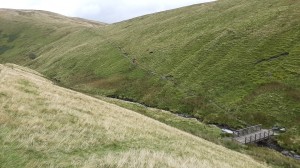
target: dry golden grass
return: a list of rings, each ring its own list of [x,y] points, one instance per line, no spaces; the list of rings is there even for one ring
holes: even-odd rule
[[[14,65],[0,65],[0,136],[0,151],[6,151],[5,155],[0,152],[0,167],[106,167],[206,167],[240,167],[249,168],[266,167],[266,165],[257,162],[249,157],[214,144],[156,121],[134,112],[80,93],[57,86],[34,71]],[[15,164],[24,159],[23,164]],[[14,165],[9,161],[14,158]]]

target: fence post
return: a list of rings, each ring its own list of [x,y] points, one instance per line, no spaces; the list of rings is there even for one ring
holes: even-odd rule
[[[260,123],[260,131],[262,129],[262,125]]]

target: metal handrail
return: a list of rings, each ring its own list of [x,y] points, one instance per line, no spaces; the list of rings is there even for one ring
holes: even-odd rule
[[[238,137],[242,135],[242,136],[248,134],[259,131],[262,129],[262,125],[260,124],[258,125],[252,126],[245,128],[237,130],[233,132],[233,135]]]
[[[264,139],[268,138],[273,135],[274,135],[274,131],[270,130],[267,131],[269,132],[264,132],[262,135],[261,133],[252,135],[249,137],[245,137],[244,142],[245,144],[255,142],[260,141]]]

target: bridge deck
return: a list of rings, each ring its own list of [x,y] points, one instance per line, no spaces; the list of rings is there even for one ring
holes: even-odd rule
[[[265,129],[261,129],[261,130],[248,134],[241,136],[234,137],[233,139],[239,142],[244,144],[257,142],[260,141],[261,141],[268,138],[273,135],[274,135],[274,131]]]

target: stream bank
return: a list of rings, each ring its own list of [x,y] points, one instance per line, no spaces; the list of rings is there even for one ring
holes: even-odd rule
[[[294,151],[290,151],[280,146],[277,141],[273,138],[270,138],[263,141],[256,142],[255,144],[259,147],[264,147],[275,150],[283,155],[300,161],[300,154],[298,154]],[[224,125],[217,124],[213,123],[215,124],[211,124],[221,129],[223,133],[228,134],[229,134],[232,136],[235,129],[223,124]],[[200,122],[202,122],[202,120],[196,118],[190,115],[186,114],[184,114],[176,113],[177,116],[189,119],[195,119]],[[285,130],[285,128],[276,128],[276,130],[273,129],[274,132],[275,130],[277,135],[280,133],[276,132],[283,129]]]

